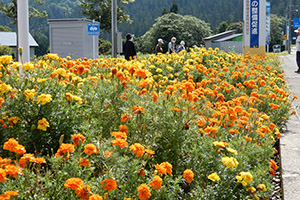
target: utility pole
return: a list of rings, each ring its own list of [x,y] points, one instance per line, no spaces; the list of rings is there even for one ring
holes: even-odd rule
[[[289,16],[288,31],[288,36],[287,34],[288,38],[288,54],[291,54],[291,37],[292,33],[291,35],[292,29],[291,25],[292,15],[291,17],[292,11],[291,13],[292,0],[290,0],[289,5]]]
[[[29,39],[29,24],[28,5],[28,0],[17,0],[17,34],[18,48],[22,47],[22,56],[18,55],[15,56],[19,56],[19,61],[24,63],[30,61]],[[23,75],[23,69],[21,66],[19,70],[20,75]]]
[[[117,57],[117,0],[111,0],[112,2],[111,19],[112,19],[111,22],[112,30],[111,28],[112,36],[112,57],[115,58]]]

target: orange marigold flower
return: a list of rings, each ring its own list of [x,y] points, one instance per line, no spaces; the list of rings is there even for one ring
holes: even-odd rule
[[[73,142],[75,146],[79,146],[78,145],[83,143],[85,141],[85,137],[80,133],[72,135]]]
[[[89,199],[90,200],[103,200],[102,196],[101,196],[97,194],[94,194],[90,196]]]
[[[144,148],[141,144],[137,143],[134,144],[130,146],[130,150],[133,151],[134,155],[135,153],[137,157],[142,157],[144,153]]]
[[[105,154],[105,158],[110,157],[113,153],[113,151],[109,152],[106,152]]]
[[[121,132],[125,132],[128,136],[128,129],[126,125],[120,125],[119,127],[119,131]]]
[[[126,132],[123,132],[119,131],[117,132],[112,132],[111,135],[112,136],[116,138],[120,138],[118,139],[125,138],[123,139],[127,138],[127,136]]]
[[[142,200],[146,200],[150,198],[151,197],[150,188],[146,185],[148,184],[141,184],[137,190],[139,192],[138,195],[139,199]]]
[[[80,187],[83,187],[84,185],[83,181],[79,178],[70,178],[64,183],[64,187],[67,188],[69,188],[73,190],[74,190]]]
[[[18,191],[7,191],[3,194],[10,196],[15,196],[19,195]]]
[[[172,174],[172,165],[168,162],[164,162],[159,165],[155,165],[155,167],[160,174],[164,174],[166,175],[167,173]]]
[[[35,160],[34,155],[32,154],[26,153],[28,154],[24,154],[21,158],[20,157],[19,164],[21,168],[25,168],[25,167],[27,163],[28,162],[30,161],[31,162]]]
[[[90,164],[88,160],[89,159],[84,158],[80,158],[80,166],[88,167]]]
[[[104,186],[104,189],[109,191],[110,192],[112,190],[116,190],[117,188],[117,184],[115,180],[113,179],[108,179],[101,181],[101,185],[102,189]]]
[[[132,109],[134,113],[139,114],[146,111],[145,110],[143,107],[139,106],[134,106]]]
[[[186,180],[187,183],[191,183],[189,182],[193,181],[194,175],[193,171],[189,169],[186,169],[184,172],[184,176],[183,176]]]
[[[181,109],[173,107],[170,109],[176,112],[179,112],[180,114],[181,110]]]
[[[154,189],[160,189],[162,185],[160,184],[162,184],[162,180],[159,176],[155,176],[151,182],[148,184]]]
[[[4,169],[0,168],[0,182],[2,182],[6,181],[7,177],[6,179],[6,171]]]
[[[274,176],[275,174],[275,172],[270,166],[269,170],[270,174]]]
[[[119,97],[122,99],[123,99],[127,101],[128,100],[125,93],[124,93]]]
[[[92,155],[93,153],[97,154],[98,153],[97,148],[95,145],[90,143],[91,144],[87,144],[84,148],[84,153],[86,153],[88,155]]]
[[[117,79],[122,82],[123,81],[125,80],[125,77],[123,73],[124,72],[118,71],[116,74]]]
[[[158,164],[156,164],[155,167],[159,174],[165,174],[166,175],[167,174],[166,170],[162,165]]]
[[[294,115],[297,113],[295,112],[297,111],[293,110],[290,112]]]
[[[34,161],[32,162],[37,163],[41,163],[39,164],[43,163],[46,163],[46,160],[43,158],[34,158]]]
[[[75,190],[75,192],[78,198],[82,199],[83,200],[88,200],[89,198],[92,194],[91,195],[91,190],[90,186],[86,185],[85,187],[84,185],[79,187]]]
[[[146,71],[141,69],[139,69],[135,72],[137,77],[140,77],[145,79],[146,77]]]
[[[150,149],[145,149],[145,152],[150,156],[155,154],[155,151],[154,151]]]
[[[121,118],[121,122],[125,122],[129,120],[129,118],[126,113],[122,115]]]
[[[5,170],[6,174],[15,177],[13,178],[17,178],[17,177],[20,172],[21,175],[22,171],[19,169],[21,168],[19,168],[14,165],[7,165],[6,167],[5,165]]]
[[[72,144],[66,143],[62,143],[58,150],[56,154],[56,157],[62,156],[67,152],[74,152],[75,150],[74,145]]]
[[[6,150],[13,152],[17,151],[16,150],[16,148],[19,144],[14,138],[10,138],[7,142],[4,143],[3,149]]]
[[[128,147],[128,144],[126,140],[125,139],[117,138],[114,140],[112,140],[113,146],[119,146],[121,148]]]
[[[145,177],[145,173],[144,169],[139,169],[138,172],[138,176],[140,176]]]
[[[272,159],[269,163],[270,166],[275,170],[277,170],[277,165],[275,161],[273,160]]]

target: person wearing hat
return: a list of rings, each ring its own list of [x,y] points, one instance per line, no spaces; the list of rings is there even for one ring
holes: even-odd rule
[[[294,33],[295,31],[297,35],[296,44],[296,60],[298,68],[298,70],[294,72],[299,73],[300,73],[300,27],[294,31]]]
[[[125,57],[126,60],[131,60],[135,58],[137,53],[136,50],[136,48],[132,40],[133,40],[133,36],[135,35],[128,33],[126,36],[126,41],[123,45],[123,53]]]
[[[175,44],[176,40],[175,36],[174,38],[173,36],[170,43],[169,41],[168,48],[168,50],[169,54],[177,52],[176,51]]]
[[[159,53],[163,53],[162,44],[164,43],[162,39],[160,39],[162,38],[158,39],[158,43],[155,48],[155,55],[157,55]]]
[[[177,50],[178,53],[183,50],[185,50],[185,45],[184,47],[185,43],[186,42],[182,41],[181,40],[180,45]]]

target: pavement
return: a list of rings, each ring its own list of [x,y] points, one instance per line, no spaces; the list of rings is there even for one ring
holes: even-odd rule
[[[293,72],[297,70],[296,59],[296,54],[295,49],[291,49],[291,54],[279,57],[282,61],[282,67],[284,71],[284,78],[292,94],[296,95],[299,99],[294,100],[291,110],[296,110],[296,115],[292,115],[288,121],[287,125],[283,132],[280,140],[281,158],[282,175],[283,185],[283,200],[300,200],[300,106],[300,74]]]

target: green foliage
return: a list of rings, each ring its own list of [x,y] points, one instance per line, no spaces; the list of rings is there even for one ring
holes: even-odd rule
[[[111,54],[111,49],[112,45],[110,41],[102,39],[99,39],[99,54],[107,55]]]
[[[274,45],[282,45],[282,43],[284,39],[282,33],[283,28],[285,24],[285,18],[272,14],[271,13],[271,18],[270,20],[271,24],[270,31],[271,37],[270,46],[272,47]]]
[[[175,0],[174,0],[172,4],[170,9],[170,13],[173,13],[177,14],[179,10],[178,5]]]
[[[216,31],[217,34],[220,33],[227,31],[229,25],[228,25],[227,21],[223,21],[217,26]]]
[[[238,22],[230,23],[227,28],[227,32],[229,30],[234,30],[235,28],[237,34],[238,33],[243,33],[243,22],[239,21],[241,22]]]
[[[11,31],[10,27],[6,26],[0,26],[0,32],[11,32]]]
[[[80,7],[83,8],[82,13],[84,15],[89,17],[87,18],[100,22],[100,28],[104,30],[109,31],[111,30],[111,1],[101,0],[82,0],[79,4]],[[118,3],[117,14],[118,23],[121,23],[122,21],[129,22],[130,20],[129,15],[125,13],[124,9],[126,4],[134,2],[134,0],[118,0],[119,4]]]
[[[0,56],[5,55],[10,55],[12,52],[12,48],[8,47],[9,46],[0,45]]]
[[[164,42],[163,47],[164,51],[167,51],[167,47],[168,43],[173,36],[177,38],[177,41],[185,41],[187,47],[191,47],[195,45],[200,47],[204,43],[203,38],[208,36],[211,34],[211,30],[210,25],[199,19],[192,16],[184,16],[177,14],[173,13],[169,13],[158,18],[153,26],[145,34],[142,38],[143,40],[142,51],[144,52],[153,53],[158,38],[162,38]]]

